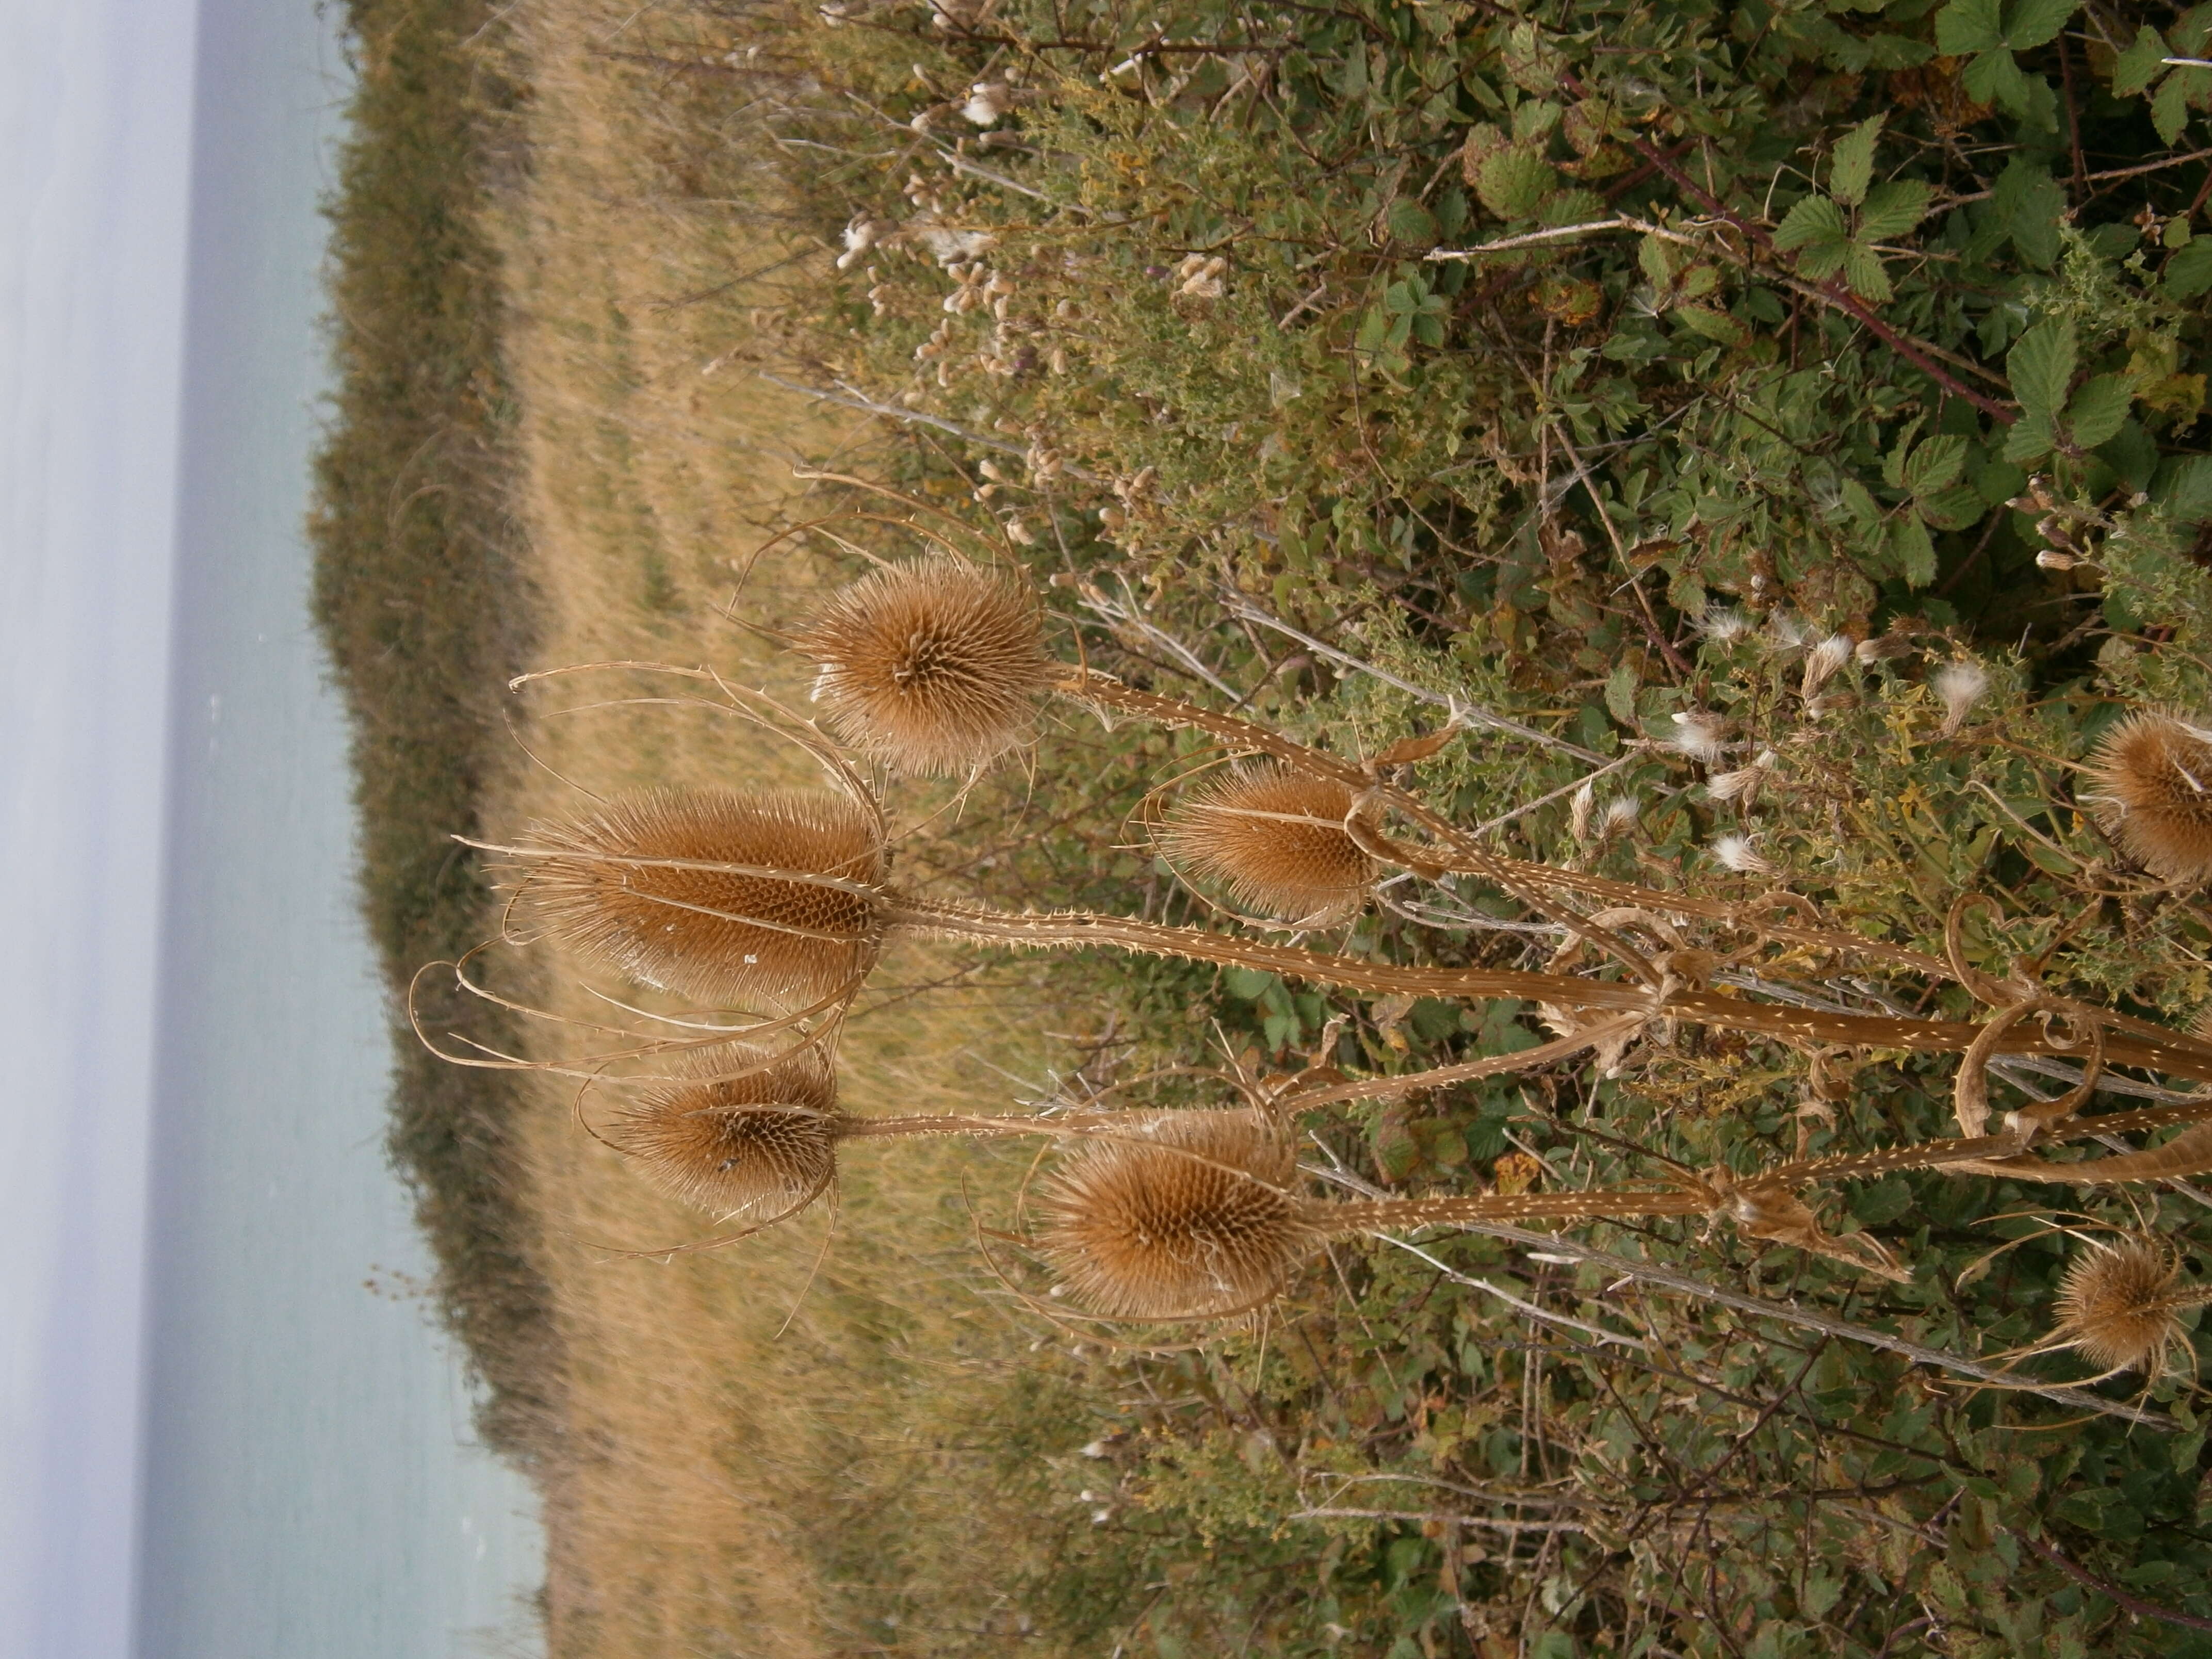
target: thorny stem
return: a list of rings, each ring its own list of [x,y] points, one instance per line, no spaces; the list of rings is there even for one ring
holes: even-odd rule
[[[1913,1361],[2019,1391],[2033,1393],[2077,1410],[2098,1413],[2141,1425],[2172,1431],[2177,1425],[2170,1417],[2064,1386],[2025,1383],[2014,1374],[1891,1334],[1796,1305],[1711,1285],[1674,1269],[1586,1246],[1571,1239],[1497,1224],[1469,1224],[1468,1230],[1554,1255],[1567,1255],[1619,1277],[1633,1279],[1763,1317],[1899,1354]]]
[[[1626,982],[1517,970],[1407,967],[1232,938],[1199,929],[1088,913],[1013,913],[886,891],[878,915],[884,927],[1036,948],[1106,947],[1254,969],[1371,994],[1537,1001],[1564,1009],[1665,1014],[1725,1030],[1754,1031],[1799,1043],[1833,1043],[1927,1053],[1965,1053],[1983,1034],[1983,1025],[1968,1022],[1851,1014],[1751,1003],[1741,998],[1689,987],[1660,991]],[[2212,1055],[2184,1046],[2114,1035],[2106,1037],[2107,1059],[2115,1063],[2149,1066],[2194,1080],[2212,1081]],[[2001,1033],[1992,1053],[2045,1054],[2071,1054],[2071,1046],[2036,1031],[2012,1028]]]

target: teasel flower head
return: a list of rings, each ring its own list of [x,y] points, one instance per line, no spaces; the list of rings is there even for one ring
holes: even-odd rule
[[[1080,1308],[1103,1318],[1138,1320],[1218,1316],[1258,1306],[1278,1294],[1322,1240],[1291,1186],[1297,1175],[1289,1141],[1258,1115],[1243,1111],[1167,1111],[1115,1133],[1076,1139],[1047,1176],[1035,1197],[1038,1248]]]
[[[706,1003],[792,1012],[840,994],[872,963],[881,930],[870,888],[884,876],[888,862],[876,820],[854,801],[820,791],[776,791],[748,795],[715,789],[653,791],[616,799],[587,816],[533,825],[527,897],[549,933],[563,945],[646,982]]]
[[[1199,879],[1219,884],[1237,903],[1279,920],[1310,926],[1327,926],[1356,914],[1378,875],[1377,866],[1344,827],[1354,805],[1350,790],[1341,782],[1303,773],[1278,763],[1263,763],[1243,770],[1223,772],[1187,793],[1156,832],[1158,844],[1170,860]]]
[[[797,647],[819,667],[813,695],[839,736],[906,771],[963,775],[1027,740],[1033,727],[1036,702],[1049,677],[1036,599],[1020,578],[939,555],[878,569],[834,595],[798,635]]]
[[[2081,795],[2126,852],[2154,873],[2168,880],[2203,880],[2212,877],[2212,733],[2161,711],[2139,711],[2124,719],[2106,733],[2087,765],[2096,792]]]
[[[2056,1303],[2060,1322],[2038,1351],[2072,1347],[2104,1375],[2136,1369],[2154,1381],[2169,1369],[2178,1352],[2187,1352],[2191,1344],[2177,1315],[2212,1300],[2212,1291],[2178,1287],[2181,1272],[2180,1255],[2168,1242],[2152,1235],[2124,1234],[2112,1241],[2090,1238],[2062,1277]]]
[[[1945,718],[1939,730],[1940,737],[1954,737],[1963,726],[1973,707],[1987,694],[1991,684],[1986,670],[1979,664],[1967,659],[1945,665],[1930,680],[1930,688],[1945,709]]]
[[[832,1066],[816,1046],[778,1058],[742,1047],[708,1051],[690,1061],[691,1076],[652,1085],[618,1114],[604,1133],[608,1143],[630,1158],[646,1180],[673,1198],[720,1214],[780,1219],[827,1189],[835,1177],[838,1111]]]

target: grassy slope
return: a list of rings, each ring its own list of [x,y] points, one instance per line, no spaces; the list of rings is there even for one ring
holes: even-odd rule
[[[332,227],[331,337],[338,384],[314,479],[315,613],[352,714],[364,908],[395,1000],[422,962],[465,951],[488,931],[491,895],[478,862],[448,838],[477,827],[479,796],[505,751],[490,696],[525,650],[536,624],[506,499],[512,413],[497,354],[499,293],[495,259],[477,227],[493,136],[513,92],[459,46],[489,15],[479,0],[357,1],[349,8],[359,76],[337,190],[326,208]],[[544,1277],[532,1259],[514,1125],[518,1096],[498,1073],[462,1071],[434,1061],[402,1030],[396,1044],[390,1156],[416,1192],[418,1214],[439,1263],[444,1310],[489,1389],[482,1427],[502,1451],[527,1459],[559,1401],[560,1354]]]

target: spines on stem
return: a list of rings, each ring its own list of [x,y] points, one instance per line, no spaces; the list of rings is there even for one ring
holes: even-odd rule
[[[2212,877],[2212,733],[2163,712],[2147,710],[2131,714],[2106,733],[2088,763],[2095,791],[2081,796],[2126,851],[2157,876],[2171,880],[2201,881]]]
[[[1123,1133],[1081,1139],[1069,1148],[1036,1193],[1039,1247],[1082,1309],[1103,1317],[1141,1320],[1212,1316],[1241,1312],[1277,1296],[1320,1240],[1306,1217],[1307,1206],[1290,1189],[1296,1170],[1290,1143],[1272,1126],[1255,1114],[1231,1111],[1165,1112],[1134,1122]]]
[[[963,775],[1027,740],[1051,668],[1043,648],[1039,605],[1028,585],[1014,574],[988,570],[942,554],[878,569],[835,594],[797,637],[799,648],[819,667],[814,694],[832,726],[846,740],[907,771]]]
[[[1349,787],[1336,780],[1307,775],[1279,763],[1268,762],[1218,775],[1188,792],[1160,827],[1157,838],[1168,856],[1199,878],[1219,883],[1237,902],[1279,920],[1325,927],[1357,912],[1377,877],[1377,866],[1345,828],[1354,803]]]
[[[648,1182],[672,1197],[725,1216],[746,1213],[780,1217],[811,1201],[835,1179],[838,1113],[833,1069],[817,1047],[811,1047],[775,1059],[747,1050],[712,1051],[690,1062],[696,1076],[650,1087],[617,1115],[605,1133],[607,1142],[631,1158]]]
[[[874,898],[836,882],[870,887],[884,876],[887,860],[873,819],[851,801],[822,792],[781,791],[748,795],[715,789],[655,791],[617,799],[590,815],[533,827],[538,860],[527,890],[540,918],[560,941],[646,981],[708,1002],[792,1010],[836,995],[866,970],[881,932]]]

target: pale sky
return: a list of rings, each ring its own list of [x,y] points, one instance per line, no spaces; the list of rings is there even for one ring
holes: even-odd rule
[[[89,1659],[128,1650],[139,1449],[147,1133],[153,1035],[195,21],[187,0],[0,0],[0,1654]]]
[[[0,0],[0,1659],[397,1659],[532,1649],[524,1599],[542,1576],[543,1541],[527,1485],[474,1447],[467,1386],[422,1307],[369,1297],[365,1273],[420,1279],[429,1267],[380,1150],[388,1056],[379,985],[355,906],[343,720],[306,617],[300,522],[323,366],[315,209],[345,83],[317,0]]]

